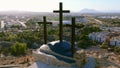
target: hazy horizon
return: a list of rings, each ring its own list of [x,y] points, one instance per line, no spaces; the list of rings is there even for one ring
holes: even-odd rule
[[[77,12],[81,11],[81,10],[86,8],[89,9],[93,9],[99,11],[106,11],[104,12],[111,11],[120,11],[120,7],[119,9],[120,3],[119,5],[120,1],[118,0],[73,0],[75,1],[71,0],[49,0],[51,1],[45,0],[0,0],[0,11],[25,11],[40,12],[53,12],[51,11],[59,9],[59,2],[63,2],[64,9],[69,10],[73,12]]]

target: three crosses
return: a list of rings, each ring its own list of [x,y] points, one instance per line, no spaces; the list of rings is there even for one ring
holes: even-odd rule
[[[59,10],[52,11],[55,13],[59,13],[59,23],[60,21],[59,29],[60,33],[59,31],[60,42],[62,42],[62,40],[63,34],[62,36],[63,32],[63,13],[69,13],[71,11],[67,10],[63,10],[63,7],[61,1],[59,5]],[[75,23],[75,17],[73,17],[72,20],[72,25],[67,25],[70,27],[72,27],[72,31],[71,44],[72,45],[71,48],[72,54],[76,53],[75,52],[75,43],[74,45],[75,39],[75,28],[80,26],[76,26]],[[46,24],[53,24],[51,22],[47,22],[46,19],[45,15],[43,18],[43,22],[38,22],[38,24],[44,24],[44,43],[47,44],[47,29]]]

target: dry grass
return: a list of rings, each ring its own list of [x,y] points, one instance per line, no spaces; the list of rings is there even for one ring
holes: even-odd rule
[[[24,67],[26,67],[30,65],[34,62],[34,60],[33,56],[29,55],[25,56],[17,57],[8,57],[0,58],[0,61],[3,61],[1,62],[0,63],[0,65],[20,65]]]

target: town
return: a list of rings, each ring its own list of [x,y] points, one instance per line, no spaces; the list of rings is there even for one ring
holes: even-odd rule
[[[24,12],[26,11],[21,12],[17,11],[7,12],[0,12],[0,68],[7,68],[5,67],[12,68],[120,68],[120,13],[96,13],[72,12],[68,10],[63,10],[62,11],[62,7],[58,7],[61,8],[60,10],[53,10],[53,14],[52,12]],[[61,3],[60,1],[59,6],[64,6],[62,2]]]

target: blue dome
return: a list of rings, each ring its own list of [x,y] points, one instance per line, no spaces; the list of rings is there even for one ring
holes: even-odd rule
[[[57,53],[68,57],[72,57],[71,46],[68,42],[64,41],[60,42],[58,41],[54,43],[55,44],[49,43],[48,45],[51,50]]]

